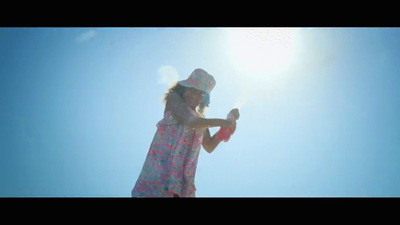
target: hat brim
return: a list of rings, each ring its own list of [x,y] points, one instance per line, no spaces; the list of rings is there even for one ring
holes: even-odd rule
[[[205,90],[199,89],[198,85],[194,84],[195,83],[190,82],[187,80],[181,80],[183,81],[179,81],[178,83],[183,86],[186,87],[190,88],[194,88],[196,89],[204,92],[210,94],[207,90]]]

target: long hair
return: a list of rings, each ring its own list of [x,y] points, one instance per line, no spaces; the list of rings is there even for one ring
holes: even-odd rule
[[[181,85],[177,82],[168,89],[164,96],[163,102],[166,103],[167,100],[169,95],[172,93],[176,93],[180,95],[183,100],[183,96],[186,89],[186,87]],[[205,111],[206,107],[209,107],[210,101],[210,95],[207,93],[205,93],[203,101],[197,106],[196,111],[201,115],[199,116],[205,117]]]

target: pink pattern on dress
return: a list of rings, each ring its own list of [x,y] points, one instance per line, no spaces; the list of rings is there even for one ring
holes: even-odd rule
[[[161,121],[157,123],[157,129],[138,179],[132,191],[132,197],[172,197],[174,193],[182,197],[195,197],[196,188],[194,183],[197,164],[201,143],[203,138],[204,130],[199,130],[193,129],[178,123],[169,111],[164,113],[164,117]],[[190,109],[192,118],[200,116],[196,112]]]

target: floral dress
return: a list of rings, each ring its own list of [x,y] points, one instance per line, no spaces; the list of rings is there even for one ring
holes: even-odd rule
[[[182,197],[195,197],[196,188],[194,182],[198,158],[204,133],[204,129],[194,129],[178,123],[169,111],[166,111],[162,120],[157,123],[157,129],[138,179],[132,191],[132,197],[172,197],[174,193]],[[190,118],[199,117],[199,114],[188,107],[191,113]]]

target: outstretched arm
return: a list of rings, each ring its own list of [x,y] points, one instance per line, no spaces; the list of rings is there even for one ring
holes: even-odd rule
[[[221,141],[216,132],[212,137],[209,130],[210,129],[206,129],[204,133],[202,144],[203,148],[209,153],[212,153],[219,144]],[[232,130],[232,134],[235,132],[236,128],[236,121],[240,116],[239,111],[237,108],[230,110],[230,113],[234,116],[236,120],[230,121],[232,122],[232,125],[230,127]]]
[[[219,144],[222,141],[217,137],[217,133],[215,133],[212,137],[209,130],[210,129],[206,129],[204,133],[202,144],[203,147],[208,153],[212,153]],[[231,128],[233,131],[233,133],[236,129],[236,121],[232,121],[233,125],[232,124]]]
[[[174,117],[177,119],[178,123],[184,124],[196,129],[199,129],[211,127],[232,127],[234,123],[230,120],[224,119],[208,119],[200,117],[193,118],[189,116],[190,114],[189,110],[184,102],[180,96],[176,93],[172,93],[167,97],[166,107],[165,111],[171,111]]]
[[[211,137],[209,129],[206,129],[204,133],[202,144],[203,148],[209,153],[212,153],[219,144],[222,141],[218,139],[216,134],[215,134]]]

